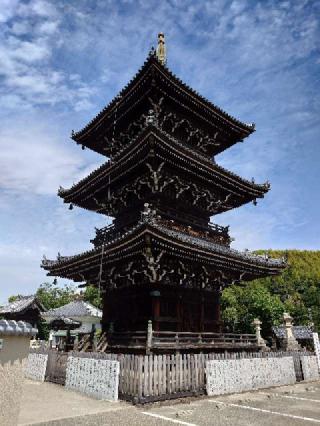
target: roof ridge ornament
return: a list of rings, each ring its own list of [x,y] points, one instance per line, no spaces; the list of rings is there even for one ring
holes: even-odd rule
[[[147,125],[152,125],[156,126],[158,123],[157,124],[157,119],[155,113],[153,109],[150,109],[148,112],[148,114],[146,118],[146,125],[149,126]]]
[[[143,211],[141,213],[141,218],[140,223],[154,223],[156,219],[157,215],[156,210],[153,210],[150,205],[149,203],[146,203],[145,202]]]
[[[164,33],[160,32],[158,35],[158,43],[156,51],[156,55],[158,60],[162,65],[166,65],[166,51],[165,38]]]

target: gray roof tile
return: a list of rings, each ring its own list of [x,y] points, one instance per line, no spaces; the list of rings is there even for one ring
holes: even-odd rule
[[[47,311],[42,315],[44,318],[51,317],[65,317],[69,318],[78,317],[88,316],[102,318],[102,311],[91,304],[87,302],[83,301],[74,301],[61,307]]]
[[[292,329],[294,337],[298,340],[307,339],[312,339],[312,336],[313,330],[311,326],[293,326]],[[273,332],[278,339],[284,339],[285,337],[285,327],[283,326],[275,326],[271,328]]]
[[[38,306],[41,312],[45,311],[45,309],[41,303],[37,300],[36,296],[32,295],[33,296],[21,296],[16,300],[2,307],[0,307],[0,315],[2,314],[17,313],[21,312],[25,310],[34,303],[38,305]]]
[[[1,321],[0,319],[0,335],[14,335],[31,336],[29,337],[36,335],[38,331],[37,329],[32,327],[29,323],[23,321],[7,320],[2,319]]]

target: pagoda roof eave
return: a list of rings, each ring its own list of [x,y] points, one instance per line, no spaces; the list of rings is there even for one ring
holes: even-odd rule
[[[224,268],[228,269],[229,262],[233,262],[244,270],[249,269],[255,269],[255,274],[252,278],[246,277],[246,281],[260,276],[277,275],[287,266],[283,259],[273,259],[263,256],[253,254],[247,251],[243,252],[221,245],[214,243],[203,238],[198,238],[185,233],[170,229],[157,221],[152,215],[144,217],[139,223],[129,231],[117,238],[101,246],[74,256],[59,258],[55,261],[45,259],[42,263],[41,267],[49,272],[48,275],[65,277],[80,282],[86,281],[85,271],[87,269],[99,271],[102,249],[106,259],[111,262],[118,256],[123,260],[123,250],[125,249],[129,254],[132,247],[137,247],[137,241],[144,241],[144,236],[147,234],[163,245],[172,246],[175,252],[181,250],[190,255],[194,253],[197,259],[203,258],[207,262],[225,264]],[[141,255],[141,250],[137,250]],[[109,260],[114,256],[113,260]]]
[[[270,187],[269,183],[258,184],[243,178],[232,172],[214,163],[206,157],[196,153],[186,146],[182,144],[174,138],[153,125],[148,125],[118,156],[116,162],[107,161],[69,189],[59,188],[58,195],[67,203],[73,203],[82,207],[80,204],[77,204],[77,194],[81,193],[90,187],[90,193],[93,186],[98,184],[98,182],[105,181],[111,174],[114,176],[117,170],[137,153],[143,144],[148,144],[148,139],[151,135],[160,139],[162,145],[166,144],[167,149],[177,155],[186,160],[199,166],[214,176],[217,176],[224,181],[234,186],[239,186],[245,191],[252,194],[250,200],[257,198],[261,198],[269,191]]]
[[[208,115],[214,117],[226,125],[231,126],[238,135],[237,141],[241,140],[247,137],[256,130],[254,124],[247,124],[230,115],[194,90],[186,84],[166,67],[160,63],[155,55],[151,53],[147,58],[142,66],[131,80],[118,95],[113,98],[111,102],[100,111],[87,125],[77,132],[72,132],[72,139],[76,142],[96,151],[101,152],[93,147],[89,140],[91,136],[102,123],[110,120],[114,120],[113,116],[115,111],[125,107],[125,105],[134,94],[141,83],[149,72],[158,72],[162,78],[174,86],[175,90],[192,99],[192,103],[203,109]],[[225,147],[220,151],[224,151]]]

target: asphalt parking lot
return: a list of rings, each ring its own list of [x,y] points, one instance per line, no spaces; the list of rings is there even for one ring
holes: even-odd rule
[[[95,400],[50,383],[37,383],[29,381],[25,385],[19,425],[57,426],[84,425],[101,426],[108,425],[151,425],[168,426],[173,424],[191,426],[221,425],[258,426],[271,425],[287,426],[320,424],[320,382],[312,382],[246,393],[215,397],[192,398],[176,401],[152,404],[136,407],[124,402],[113,403]]]
[[[282,426],[288,425],[293,426],[314,423],[320,423],[320,382],[315,383],[302,384],[247,393],[200,399],[202,400],[194,400],[186,404],[177,404],[172,406],[152,407],[149,413],[158,415],[179,421],[180,424],[200,426],[211,425],[237,425],[241,426],[254,425],[260,426],[274,424]]]

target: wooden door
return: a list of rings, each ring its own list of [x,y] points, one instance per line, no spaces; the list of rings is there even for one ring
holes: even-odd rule
[[[63,385],[65,384],[66,376],[66,370],[68,353],[64,352],[54,351],[49,351],[48,356],[48,360],[47,364],[45,380],[51,382]]]

